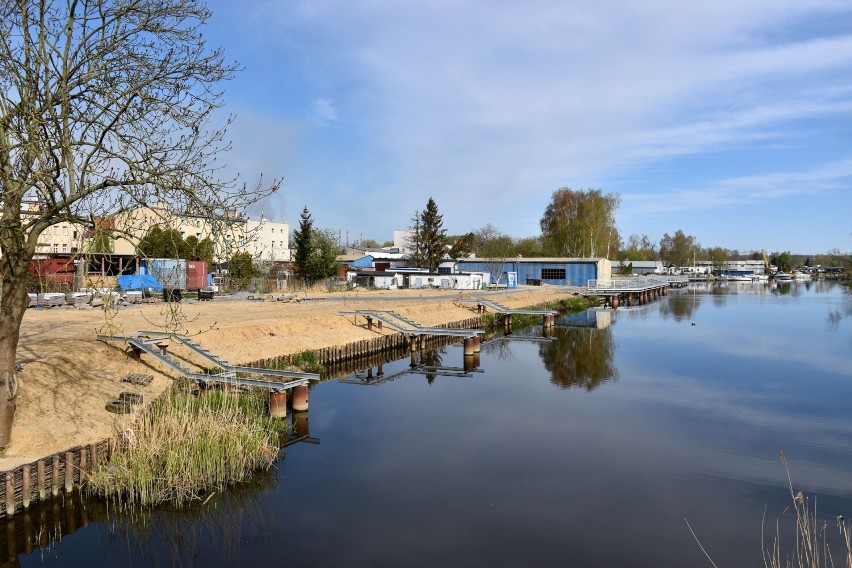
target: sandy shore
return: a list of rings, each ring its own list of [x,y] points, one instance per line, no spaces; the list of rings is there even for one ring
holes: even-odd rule
[[[161,328],[169,315],[164,304],[125,306],[107,323],[103,309],[30,309],[23,320],[17,360],[23,364],[12,440],[0,457],[0,470],[8,470],[74,446],[97,442],[113,435],[120,417],[106,411],[105,405],[123,391],[141,392],[149,402],[172,385],[174,379],[144,357],[141,363],[128,357],[122,344],[109,345],[96,339],[98,334],[120,335]],[[218,297],[212,302],[184,301],[181,305],[183,324],[179,332],[191,336],[210,351],[235,364],[376,337],[376,331],[367,331],[363,318],[353,324],[353,317],[339,315],[340,311],[356,309],[392,309],[424,325],[435,325],[472,317],[472,307],[456,300],[484,295],[436,290],[397,290],[321,294],[299,295],[288,303],[271,300],[259,301]],[[554,302],[571,294],[563,289],[544,286],[486,294],[511,308]],[[146,387],[135,387],[119,380],[128,372],[152,374],[155,379]]]

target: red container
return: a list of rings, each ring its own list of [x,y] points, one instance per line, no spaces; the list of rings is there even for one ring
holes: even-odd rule
[[[186,261],[186,280],[187,290],[195,291],[207,286],[208,264],[203,261]]]

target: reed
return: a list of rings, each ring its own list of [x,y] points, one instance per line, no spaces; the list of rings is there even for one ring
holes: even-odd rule
[[[202,497],[207,492],[223,490],[227,485],[244,481],[256,470],[268,469],[279,456],[279,438],[287,428],[285,422],[268,417],[265,392],[253,392],[236,395],[211,390],[201,397],[173,390],[142,413],[132,424],[124,426],[120,434],[120,441],[109,462],[93,471],[88,478],[85,488],[89,494],[116,500],[119,505],[154,505],[168,502],[179,506]]]
[[[794,489],[786,457],[782,450],[779,454],[787,475],[789,495],[792,501],[787,510],[792,509],[795,517],[795,531],[796,535],[794,548],[787,553],[782,549],[778,525],[771,545],[767,546],[764,533],[762,535],[763,557],[766,568],[817,568],[841,566],[852,568],[852,532],[842,516],[836,518],[836,522],[841,542],[840,547],[831,544],[827,536],[828,522],[818,520],[816,498],[810,505],[810,498],[802,492]],[[837,554],[837,559],[832,553],[833,548]]]

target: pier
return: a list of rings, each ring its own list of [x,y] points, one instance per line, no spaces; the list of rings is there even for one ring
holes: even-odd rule
[[[688,281],[685,277],[630,277],[615,279],[593,279],[588,281],[588,285],[581,293],[585,296],[599,296],[604,298],[607,306],[616,309],[621,305],[643,305],[661,296],[667,295],[669,287],[676,287],[685,286]]]

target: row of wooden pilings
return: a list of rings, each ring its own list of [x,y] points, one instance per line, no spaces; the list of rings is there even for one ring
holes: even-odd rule
[[[617,293],[606,296],[606,306],[616,309],[622,304],[628,306],[632,306],[634,302],[638,305],[643,305],[661,296],[667,295],[668,286],[661,286],[663,287],[652,288],[640,291],[632,291]]]
[[[33,463],[23,465],[2,474],[3,478],[0,484],[0,516],[11,516],[20,510],[28,510],[32,503],[60,495],[62,491],[69,493],[79,486],[87,473],[95,469],[99,463],[107,463],[114,448],[113,440],[108,439],[95,444],[73,448],[39,460]]]

